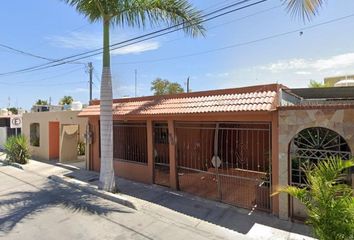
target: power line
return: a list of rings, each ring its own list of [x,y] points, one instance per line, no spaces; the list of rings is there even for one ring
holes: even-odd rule
[[[83,83],[87,83],[87,81],[78,81],[74,82],[70,81],[71,82],[64,82],[48,84],[44,84],[36,85],[32,84],[28,85],[24,85],[22,84],[17,86],[26,87],[32,87],[36,88],[40,87],[57,86],[73,84]],[[6,83],[0,82],[0,85],[9,85]],[[16,86],[15,84],[14,86]]]
[[[38,55],[32,53],[17,49],[8,45],[7,45],[0,43],[0,47],[19,53],[23,55],[32,57],[37,58],[43,60],[49,61],[52,62],[57,60],[55,59],[49,58]],[[71,62],[71,64],[84,64],[86,63],[78,62]]]
[[[120,65],[129,64],[151,63],[154,62],[167,61],[177,59],[196,56],[201,55],[208,54],[214,52],[225,50],[229,49],[248,45],[280,37],[288,35],[295,33],[299,33],[301,31],[308,30],[320,27],[324,25],[330,24],[336,22],[344,20],[349,18],[354,17],[354,13],[346,16],[334,19],[324,22],[306,27],[301,28],[277,34],[272,35],[265,37],[249,41],[230,45],[222,47],[194,53],[171,57],[156,59],[147,60],[141,61],[128,62],[114,63],[117,64],[122,64]]]
[[[29,81],[34,82],[40,82],[56,78],[68,75],[74,72],[76,72],[83,69],[82,68],[82,67],[77,68],[76,66],[75,68],[71,70],[61,74],[56,75],[49,77],[44,78],[37,80],[31,80],[16,82],[11,82],[5,81],[7,82],[2,82],[0,81],[1,84],[4,84],[17,86],[21,86],[23,85],[18,85],[24,83],[29,83]]]
[[[252,17],[258,15],[268,12],[269,12],[276,9],[281,7],[282,6],[281,4],[276,6],[275,6],[262,10],[256,12],[245,16],[241,17],[225,22],[224,22],[220,24],[213,25],[207,28],[208,33],[209,31],[217,28],[223,26],[239,21]],[[181,37],[179,38],[177,38],[166,41],[164,41],[164,44],[176,41],[177,41],[185,38]]]
[[[1,76],[31,71],[36,71],[46,69],[52,67],[54,67],[65,64],[75,61],[95,56],[102,53],[102,48],[97,49],[89,51],[60,59],[48,63],[26,68],[14,71],[2,73],[0,75]],[[184,23],[180,23],[163,29],[152,32],[114,44],[111,44],[110,47],[115,47],[110,50],[114,50],[125,47],[155,38],[175,32],[185,28]],[[257,5],[269,0],[259,0],[259,1],[228,11],[206,19],[202,19],[201,23],[206,22],[237,11]],[[252,0],[242,0],[227,6],[211,12],[202,16],[203,18],[226,10],[233,7],[234,7],[248,2]],[[91,53],[99,51],[100,52],[86,56],[83,56]],[[125,45],[117,47],[114,46],[117,46],[125,43],[129,43]],[[75,58],[77,59],[66,61],[64,60]],[[177,28],[182,25],[184,27]],[[143,40],[134,41],[139,39]],[[194,26],[190,25],[186,27]],[[131,43],[132,41],[136,42]],[[53,63],[59,62],[56,64]],[[171,30],[167,32],[167,30]],[[49,65],[53,64],[55,65]]]
[[[0,47],[5,48],[12,51],[19,53],[23,55],[29,56],[40,59],[49,61],[53,61],[53,59],[48,58],[44,57],[34,54],[27,52],[17,49],[14,48],[10,46],[3,44],[0,43]]]

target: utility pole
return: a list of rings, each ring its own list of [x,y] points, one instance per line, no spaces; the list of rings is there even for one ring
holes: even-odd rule
[[[135,69],[135,97],[137,97],[137,69]]]
[[[187,93],[191,92],[190,91],[189,87],[190,81],[190,77],[188,77],[187,80]]]
[[[92,62],[90,62],[88,63],[89,79],[89,104],[92,100],[92,93],[93,77],[93,67]]]

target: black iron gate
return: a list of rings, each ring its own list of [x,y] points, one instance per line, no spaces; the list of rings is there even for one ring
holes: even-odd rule
[[[160,185],[166,186],[170,186],[170,170],[169,151],[168,128],[168,124],[163,122],[158,122],[153,124],[154,151],[154,183]]]
[[[271,147],[271,127],[270,123],[213,122],[209,123],[201,122],[178,122],[176,125],[177,149],[178,181],[179,189],[199,196],[216,200],[242,207],[270,211],[271,207],[270,195],[271,179],[270,173]]]

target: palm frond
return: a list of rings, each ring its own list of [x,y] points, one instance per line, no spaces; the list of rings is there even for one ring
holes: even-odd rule
[[[111,23],[121,27],[141,27],[143,28],[148,24],[153,27],[157,27],[160,23],[164,23],[168,26],[178,25],[179,27],[183,27],[183,31],[187,34],[194,37],[205,34],[205,29],[202,24],[202,13],[194,8],[187,0],[61,0],[76,8],[77,11],[87,17],[93,22],[105,20],[112,20]]]
[[[202,13],[194,8],[187,0],[124,0],[124,6],[121,12],[117,12],[112,18],[116,25],[121,26],[126,25],[132,27],[145,27],[148,22],[151,27],[157,27],[161,22],[169,26],[179,25],[177,26],[182,27],[185,33],[194,37],[196,36],[205,34],[205,30],[202,24]]]
[[[295,17],[300,17],[303,21],[310,20],[311,20],[312,17],[317,15],[321,6],[323,6],[326,1],[327,0],[283,0],[283,2],[286,6],[287,10]]]

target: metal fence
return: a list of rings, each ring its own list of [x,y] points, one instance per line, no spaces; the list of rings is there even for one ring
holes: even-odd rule
[[[147,164],[147,130],[145,122],[130,122],[130,123],[114,121],[113,128],[113,143],[114,147],[113,154],[114,159],[122,161],[126,161],[138,163]]]
[[[199,196],[217,200],[234,205],[246,208],[253,208],[266,211],[270,211],[271,207],[270,197],[271,177],[270,173],[271,147],[271,127],[270,123],[227,122],[177,122],[176,125],[178,178],[179,189]]]

